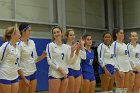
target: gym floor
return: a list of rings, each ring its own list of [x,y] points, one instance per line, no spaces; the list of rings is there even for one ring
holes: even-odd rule
[[[98,87],[97,86],[96,91],[95,93],[104,93],[105,92],[100,92],[100,88]],[[41,92],[36,92],[39,93],[50,93],[47,91],[39,91]],[[97,91],[98,91],[99,92],[97,92]]]

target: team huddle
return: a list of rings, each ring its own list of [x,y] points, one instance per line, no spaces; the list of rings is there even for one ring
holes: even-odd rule
[[[18,28],[15,26],[7,28],[4,35],[3,34],[2,41],[4,42],[0,48],[0,93],[35,93],[36,89],[37,82],[36,75],[36,63],[47,57],[47,62],[49,66],[49,70],[48,74],[49,80],[49,93],[94,93],[95,89],[96,83],[93,64],[94,56],[94,52],[91,48],[92,44],[92,39],[91,35],[86,34],[76,41],[75,38],[76,38],[75,33],[73,29],[67,29],[64,36],[62,29],[58,26],[53,27],[51,31],[52,35],[52,41],[46,45],[46,51],[42,53],[42,55],[38,57],[34,41],[30,39],[31,29],[31,25],[25,23],[21,23]],[[110,32],[105,32],[103,35],[103,42],[98,46],[97,50],[98,54],[99,66],[98,72],[100,76],[101,84],[101,90],[111,92],[113,93],[114,84],[115,82],[116,88],[115,93],[140,93],[140,72],[139,74],[140,68],[140,46],[137,42],[138,40],[138,36],[136,32],[131,32],[130,37],[130,41],[127,45],[123,42],[124,40],[124,31],[118,28],[115,32],[115,36],[114,43],[112,36]],[[63,36],[65,40],[64,43]]]

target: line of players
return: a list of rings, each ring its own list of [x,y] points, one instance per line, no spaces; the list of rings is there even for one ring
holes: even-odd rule
[[[31,25],[27,24],[28,23],[24,23],[19,26],[19,30],[17,27],[8,27],[5,32],[2,38],[3,42],[4,42],[0,48],[0,93],[18,93],[19,90],[22,93],[35,93],[36,89],[37,82],[36,77],[36,67],[35,63],[43,59],[47,56],[47,61],[49,65],[49,74],[48,72],[49,80],[49,93],[67,93],[77,93],[81,90],[82,93],[94,93],[96,83],[94,73],[94,69],[92,65],[94,58],[94,52],[91,48],[92,44],[92,39],[91,35],[85,34],[87,35],[82,36],[78,42],[74,42],[75,40],[75,33],[73,29],[67,29],[65,36],[65,42],[63,42],[63,31],[59,26],[55,26],[51,31],[52,35],[52,42],[46,45],[46,52],[43,52],[41,56],[37,56],[36,49],[34,41],[30,39],[31,29]],[[140,85],[139,81],[140,73],[139,75],[140,67],[140,45],[136,43],[138,42],[138,37],[136,32],[131,32],[130,37],[131,42],[127,45],[123,43],[124,37],[124,33],[122,29],[117,29],[115,34],[116,38],[113,43],[112,35],[108,32],[103,33],[103,42],[99,45],[97,50],[98,52],[98,57],[100,65],[99,67],[99,71],[101,82],[101,90],[108,91],[112,90],[114,82],[114,78],[115,76],[116,90],[117,92],[121,93],[121,91],[127,91],[127,93],[132,93],[133,90],[135,93],[139,93]]]

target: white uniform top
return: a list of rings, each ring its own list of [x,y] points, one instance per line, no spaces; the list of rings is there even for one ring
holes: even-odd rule
[[[16,48],[9,43],[11,42],[5,42],[0,48],[0,79],[13,80],[17,78],[18,78],[18,64],[20,55],[19,51],[17,47]]]
[[[80,70],[81,66],[80,67],[81,59],[85,60],[86,58],[86,51],[84,51],[80,50],[77,56],[75,53],[77,52],[75,50],[74,53],[72,60],[70,60],[71,62],[69,64],[69,68],[71,68],[75,70]]]
[[[47,57],[47,61],[50,66],[49,67],[49,76],[51,76],[55,78],[61,78],[63,77],[57,69],[59,68],[57,67],[61,67],[66,73],[67,75],[68,73],[68,63],[70,59],[71,49],[68,45],[64,44],[60,45],[60,46],[53,42],[52,42],[48,44],[47,43],[46,52],[48,53]]]
[[[128,43],[127,46],[128,50],[128,54],[131,62],[132,62],[132,66],[135,67],[137,66],[140,67],[140,45],[138,43],[135,48],[132,44]]]
[[[128,55],[127,45],[125,43],[121,43],[123,44],[116,42],[118,41],[114,41],[111,46],[111,47],[114,52],[114,57],[113,57],[115,60],[115,62],[119,70],[120,71],[124,72],[128,72],[128,71],[132,70],[132,68],[130,64],[130,61]]]
[[[27,45],[22,41],[18,42],[19,50],[20,50],[20,54],[21,58],[20,56],[20,61],[19,65],[23,72],[24,76],[28,76],[33,74],[37,69],[36,68],[36,64],[35,63],[37,58],[37,54],[35,44],[33,40],[28,39],[28,45]]]
[[[115,64],[113,58],[113,53],[110,46],[108,46],[103,43],[102,43],[98,46],[97,50],[98,54],[98,59],[101,66],[103,67],[107,64],[111,64],[111,65],[115,66]]]

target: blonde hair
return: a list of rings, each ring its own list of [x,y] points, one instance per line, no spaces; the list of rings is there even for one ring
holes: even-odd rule
[[[70,31],[75,31],[72,29],[67,29],[65,35],[65,37],[68,37]]]
[[[130,33],[130,38],[132,34],[135,33],[137,34],[137,32],[133,31],[131,32]]]
[[[4,35],[2,37],[2,41],[3,43],[7,41],[10,41],[11,39],[11,35],[16,31],[16,27],[12,26],[13,27],[8,27],[5,31]]]

